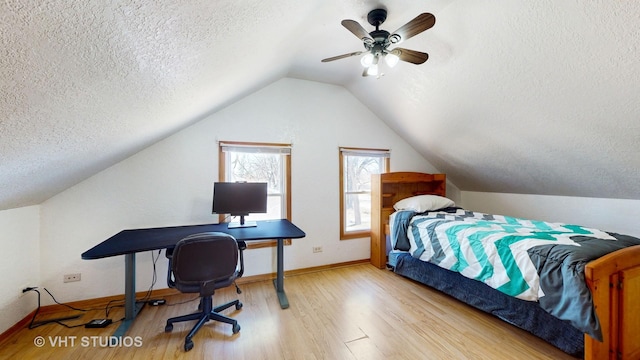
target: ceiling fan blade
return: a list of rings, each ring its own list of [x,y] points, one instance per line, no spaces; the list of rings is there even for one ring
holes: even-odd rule
[[[340,23],[353,34],[365,43],[372,44],[374,41],[366,30],[357,22],[353,20],[344,20]]]
[[[422,13],[401,27],[389,36],[389,39],[392,43],[397,44],[410,38],[434,26],[436,20],[434,15],[429,13]]]
[[[396,48],[389,52],[399,57],[399,59],[403,61],[408,62],[415,64],[421,64],[425,62],[429,57],[427,53],[425,53],[413,50],[402,48]]]
[[[362,51],[357,51],[359,52],[354,52],[336,56],[320,60],[322,61],[320,62],[328,62],[337,60],[354,56],[357,56],[363,53]]]

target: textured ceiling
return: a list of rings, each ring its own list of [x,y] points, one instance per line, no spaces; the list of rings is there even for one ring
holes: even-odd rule
[[[228,0],[150,1],[146,0],[98,1],[9,0],[0,3],[0,210],[36,204],[213,112],[282,77],[287,76],[344,85],[463,190],[640,199],[640,1],[560,1],[394,0],[382,1],[352,0]],[[372,30],[366,22],[366,12],[383,5],[390,13],[382,28],[393,31],[423,11],[433,13],[437,19],[435,27],[403,43],[403,47],[428,52],[431,58],[424,65],[402,63],[380,78],[362,78],[358,57],[320,64],[320,59],[362,49],[360,41],[339,24],[342,19],[354,19]]]

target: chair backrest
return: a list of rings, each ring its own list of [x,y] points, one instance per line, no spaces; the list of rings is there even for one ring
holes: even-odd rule
[[[217,288],[230,286],[238,275],[237,269],[239,252],[238,245],[234,237],[226,233],[210,232],[191,235],[179,241],[174,248],[171,260],[171,271],[174,277],[175,287],[182,292],[195,292],[208,293]]]

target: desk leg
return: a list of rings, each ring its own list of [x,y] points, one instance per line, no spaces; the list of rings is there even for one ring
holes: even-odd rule
[[[135,290],[136,264],[135,253],[125,254],[125,320],[133,320],[136,314],[135,311]]]
[[[275,280],[274,279],[274,284],[281,308],[285,309],[289,307],[289,302],[284,290],[284,267],[283,263],[284,253],[284,239],[277,239],[277,276]]]
[[[136,304],[135,280],[136,274],[136,264],[135,253],[125,254],[125,318],[113,334],[114,337],[120,337],[124,336],[129,328],[132,324],[137,314],[141,309],[145,303]]]

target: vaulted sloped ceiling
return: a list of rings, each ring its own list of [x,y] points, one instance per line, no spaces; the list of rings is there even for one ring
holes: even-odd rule
[[[640,199],[640,1],[556,1],[396,0],[380,1],[358,0],[223,0],[155,1],[139,0],[105,1],[11,0],[0,3],[0,210],[36,204],[165,137],[284,76],[343,85],[463,190],[615,198]],[[360,41],[340,25],[342,19],[352,19],[373,30],[366,21],[367,12],[380,6],[388,9],[388,17],[382,28],[393,31],[423,11],[436,15],[435,27],[405,42],[401,46],[430,53],[424,65],[401,63],[378,78],[363,78],[358,56],[324,64],[319,59],[363,49]]]

